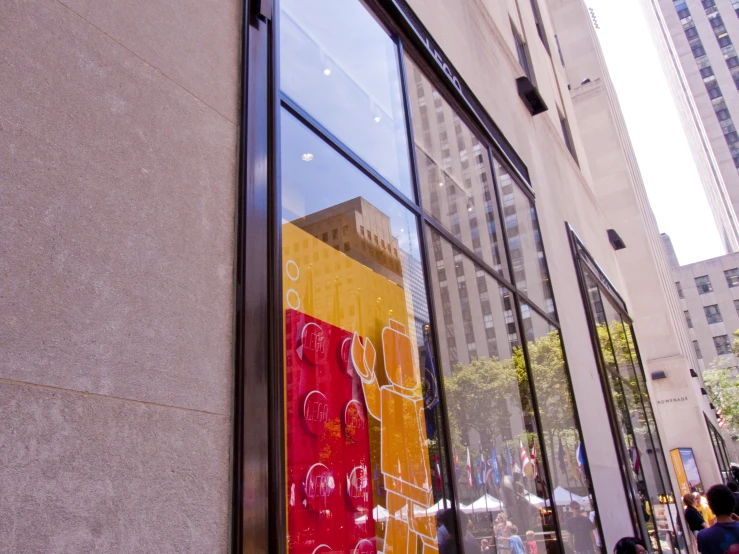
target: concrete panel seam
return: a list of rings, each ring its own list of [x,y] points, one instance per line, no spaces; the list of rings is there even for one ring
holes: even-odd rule
[[[134,399],[101,394],[65,388],[8,379],[0,377],[0,384],[5,384],[17,386],[22,386],[51,391],[75,394],[97,399],[115,400],[123,402],[145,406],[160,408],[172,409],[190,413],[197,413],[222,417],[230,417],[231,413],[222,413],[182,407],[178,406],[138,400]]]
[[[154,68],[157,72],[176,85],[223,118],[238,128],[238,123],[234,121],[200,98],[181,84],[173,79],[159,68],[153,65],[110,35],[70,7],[61,0],[56,0],[59,4],[89,25],[104,35],[112,41],[148,66]]]

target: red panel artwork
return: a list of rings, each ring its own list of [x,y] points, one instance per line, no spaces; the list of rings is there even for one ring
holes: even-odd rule
[[[368,418],[361,381],[349,364],[351,333],[289,308],[286,313],[287,444],[288,516],[289,554],[357,554],[376,553],[372,495]]]

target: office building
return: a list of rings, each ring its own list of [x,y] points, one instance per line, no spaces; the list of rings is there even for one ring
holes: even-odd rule
[[[503,510],[522,532],[532,531],[540,552],[568,554],[576,551],[567,524],[573,500],[593,516],[600,552],[610,552],[620,536],[642,536],[651,553],[684,552],[679,494],[684,485],[674,471],[675,417],[691,436],[683,446],[706,485],[721,478],[692,381],[684,381],[690,362],[676,325],[677,294],[655,246],[656,230],[584,4],[578,1],[308,0],[202,2],[66,3],[32,0],[0,4],[0,134],[3,214],[0,394],[3,406],[0,541],[11,552],[74,552],[437,553],[442,522],[460,554],[475,552],[490,535],[491,521]],[[568,64],[592,64],[593,86],[573,83]],[[679,393],[692,410],[676,413],[662,407]],[[461,540],[471,520],[471,542]]]
[[[703,371],[723,368],[734,375],[739,374],[739,358],[732,353],[731,348],[736,337],[733,333],[739,329],[739,255],[731,254],[691,264],[680,266],[669,236],[663,233],[662,237],[672,262],[672,272],[676,288],[684,315],[684,322],[689,331],[689,335],[697,358],[696,379],[707,393],[708,399],[717,408],[721,408],[721,398],[710,398],[710,392],[703,384]],[[730,458],[735,460],[738,449],[731,428],[721,430]],[[713,418],[708,417],[714,426]]]
[[[733,0],[642,0],[644,6],[675,102],[712,212],[727,252],[737,252],[737,225],[736,214],[739,209],[739,137],[735,125],[739,112],[739,60],[734,44],[739,38],[739,21]]]

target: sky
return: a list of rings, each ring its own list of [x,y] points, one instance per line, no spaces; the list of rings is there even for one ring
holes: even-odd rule
[[[669,234],[681,265],[687,264],[719,256],[725,253],[696,169],[653,39],[648,27],[641,0],[586,0],[587,5],[593,9],[600,29],[596,30],[617,93],[651,204],[661,232]]]

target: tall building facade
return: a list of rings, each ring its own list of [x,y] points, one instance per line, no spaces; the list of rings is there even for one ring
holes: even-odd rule
[[[735,125],[739,112],[739,60],[733,41],[739,40],[739,24],[734,3],[729,0],[642,0],[663,64],[704,189],[727,252],[737,252],[737,223],[736,214],[739,209],[739,138]]]
[[[508,538],[490,529],[501,512],[547,554],[612,550],[620,536],[641,536],[652,554],[687,552],[677,480],[670,457],[680,422],[706,485],[722,478],[706,438],[701,409],[666,412],[661,406],[684,391],[685,350],[673,325],[677,294],[654,247],[655,228],[584,4],[572,1],[467,2],[460,0],[235,0],[209,5],[152,0],[125,4],[34,1],[0,3],[0,120],[3,196],[0,268],[7,279],[0,300],[2,442],[0,542],[8,551],[231,552],[282,554],[479,552],[485,541],[503,550]],[[578,506],[592,517],[592,532],[574,538],[568,520]],[[595,83],[574,87],[567,64],[592,64]]]
[[[733,354],[732,347],[735,337],[734,332],[739,330],[739,257],[736,253],[724,256],[681,266],[676,256],[672,255],[672,272],[685,320],[698,362],[695,378],[700,382],[714,408],[721,408],[721,398],[711,397],[711,392],[703,384],[703,372],[707,370],[724,370],[733,376],[739,375],[739,358]],[[729,454],[729,462],[736,457],[737,449],[736,438],[732,437],[733,429],[722,429],[720,433],[723,437]],[[674,252],[669,236],[662,234],[668,252]],[[712,415],[707,415],[709,424],[718,430],[717,423]]]

